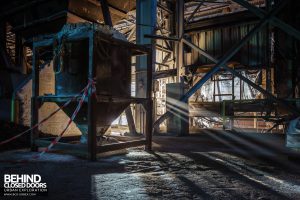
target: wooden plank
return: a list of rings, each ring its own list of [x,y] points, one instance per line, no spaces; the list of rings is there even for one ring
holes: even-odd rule
[[[127,120],[130,133],[131,134],[135,135],[137,134],[135,125],[132,112],[130,105],[125,109],[126,118]]]
[[[52,150],[60,150],[67,153],[78,153],[86,155],[87,153],[87,145],[79,144],[73,144],[58,142],[58,143],[54,145],[51,149]],[[51,141],[51,140],[40,139],[36,139],[34,142],[34,144],[38,147],[48,147],[50,145]]]
[[[97,153],[101,153],[111,151],[122,149],[130,148],[131,147],[135,147],[139,146],[146,145],[146,142],[147,143],[145,139],[141,140],[137,140],[125,142],[118,143],[105,145],[99,146],[97,146]]]
[[[146,112],[146,143],[145,150],[150,151],[152,150],[152,142],[153,124],[153,107],[152,94],[153,88],[152,84],[153,78],[153,72],[155,68],[153,65],[155,60],[155,56],[153,52],[152,51],[148,53],[147,60],[147,90],[146,97],[148,100],[144,105]]]
[[[177,74],[177,69],[169,69],[171,70],[166,70],[158,71],[154,72],[153,77],[155,79],[159,79],[169,77],[178,75]]]

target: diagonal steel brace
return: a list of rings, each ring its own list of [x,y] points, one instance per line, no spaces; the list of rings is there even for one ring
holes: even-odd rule
[[[270,22],[272,25],[277,27],[281,29],[292,36],[293,36],[299,40],[300,40],[300,31],[291,26],[279,19],[275,16],[273,16],[270,20]],[[267,11],[261,9],[255,6],[244,0],[231,0],[238,4],[246,8],[257,16],[262,19],[263,18],[267,15]]]
[[[286,1],[281,1],[279,5],[275,8],[260,21],[242,40],[231,48],[219,61],[211,56],[201,49],[195,45],[182,38],[183,42],[189,46],[197,50],[203,54],[206,57],[216,63],[216,65],[197,82],[189,91],[180,98],[180,101],[185,102],[199,89],[200,89],[205,82],[210,79],[212,75],[216,73],[222,67],[223,67],[231,72],[231,68],[225,65],[249,40],[267,24],[270,19],[271,18],[275,15],[286,5]],[[168,111],[157,120],[155,122],[153,126],[155,128],[171,115],[171,111]],[[249,84],[257,86],[253,82],[249,80],[233,70],[236,76],[237,76],[242,79],[243,78],[245,82],[250,82]],[[289,108],[290,111],[291,109],[294,114],[297,114],[293,112],[295,112],[299,113],[293,109]],[[272,95],[274,100],[278,99]]]

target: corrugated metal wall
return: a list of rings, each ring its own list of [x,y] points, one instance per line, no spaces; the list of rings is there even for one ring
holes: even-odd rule
[[[255,23],[249,23],[247,24],[243,24],[231,26],[221,27],[217,27],[213,29],[196,32],[190,33],[192,42],[212,55],[217,58],[221,58],[232,46],[241,40],[255,25]],[[264,65],[265,61],[265,54],[266,50],[265,41],[265,33],[266,32],[262,31],[257,34],[229,61],[236,61],[246,66],[253,67],[259,66],[260,67]],[[196,64],[198,65],[211,64],[211,62],[197,52],[192,50],[191,56],[186,55],[185,58],[186,65],[192,65]]]

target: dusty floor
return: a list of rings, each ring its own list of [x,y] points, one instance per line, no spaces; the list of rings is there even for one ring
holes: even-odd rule
[[[140,148],[130,149],[128,154],[103,158],[96,162],[91,162],[68,155],[47,154],[37,161],[31,159],[34,154],[26,150],[20,150],[0,153],[0,168],[1,174],[8,173],[38,173],[48,185],[49,191],[48,199],[173,199],[256,199],[264,200],[287,199],[300,199],[300,169],[297,160],[289,160],[290,152],[284,148],[284,137],[280,135],[223,133],[219,131],[206,130],[199,134],[188,137],[178,137],[158,136],[154,137],[154,151],[150,153],[144,151]]]

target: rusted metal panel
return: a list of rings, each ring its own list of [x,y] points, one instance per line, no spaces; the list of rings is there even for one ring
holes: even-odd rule
[[[78,94],[86,85],[88,80],[87,76],[88,70],[88,40],[81,40],[79,41],[74,41],[63,44],[62,50],[64,53],[63,57],[59,56],[56,57],[54,65],[55,75],[55,94],[58,95],[70,95],[70,96]],[[53,47],[56,48],[58,47]]]
[[[95,70],[96,91],[96,95],[101,96],[130,98],[131,94],[130,86],[131,84],[131,51],[121,44],[117,45],[103,41],[100,35],[95,34],[94,43],[93,69]],[[78,94],[88,83],[88,65],[89,59],[88,52],[89,46],[87,40],[80,40],[75,42],[73,41],[65,44],[64,57],[63,62],[57,62],[58,67],[57,68],[55,88],[56,88],[56,96],[70,96]],[[98,135],[104,135],[114,119],[115,120],[129,105],[131,103],[129,102],[98,102],[94,109],[97,114],[96,119]],[[85,104],[75,119],[75,122],[83,134],[87,131],[87,108]],[[71,116],[75,108],[76,102],[63,110],[70,116]]]

